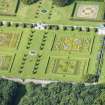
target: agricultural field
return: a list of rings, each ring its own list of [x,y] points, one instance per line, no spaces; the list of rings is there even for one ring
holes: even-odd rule
[[[16,16],[4,16],[0,15],[0,20],[8,20],[20,22],[29,23],[43,23],[54,24],[69,25],[90,26],[97,26],[102,23],[104,23],[104,19],[105,3],[100,1],[101,2],[84,1],[74,1],[69,5],[62,8],[60,7],[55,6],[52,2],[52,0],[40,0],[37,2],[31,5],[25,5],[21,2],[17,2],[17,0],[2,0],[2,2],[7,1],[11,1],[11,5],[15,3],[15,5],[13,6],[9,6],[11,7],[10,9],[6,8],[8,10],[2,9],[0,9],[0,11],[8,11],[6,10],[10,11],[6,13],[13,13],[13,10],[14,12],[16,7]],[[8,3],[5,3],[5,5],[8,5]],[[17,3],[17,7],[16,5]],[[85,21],[87,22],[84,22]]]
[[[14,28],[15,31],[12,30],[13,27],[9,27],[11,28],[6,28],[4,31],[1,27],[2,33],[7,33],[7,31],[9,36],[11,32],[12,33],[21,33],[19,34],[18,35],[19,39],[14,39],[18,46],[15,49],[11,47],[12,48],[7,49],[5,46],[2,51],[0,51],[1,56],[0,60],[0,75],[2,76],[6,76],[10,77],[26,79],[26,78],[41,79],[51,80],[70,81],[81,82],[85,81],[86,77],[91,74],[94,75],[96,74],[97,55],[100,48],[100,40],[102,36],[98,35],[97,34],[96,32],[92,31],[88,32],[75,30],[73,31],[66,31],[60,30],[56,31],[50,30],[34,30],[30,29]],[[14,45],[14,42],[14,41],[10,43],[13,43],[13,44],[10,45]],[[5,43],[4,45],[8,42],[3,42]]]

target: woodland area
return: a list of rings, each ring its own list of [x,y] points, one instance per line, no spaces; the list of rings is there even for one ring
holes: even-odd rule
[[[80,84],[64,83],[58,82],[60,83],[54,83],[43,86],[42,85],[38,85],[31,83],[25,85],[25,86],[18,83],[13,82],[5,80],[0,80],[0,105],[105,105],[105,84],[94,85],[90,85],[86,86],[84,84]]]

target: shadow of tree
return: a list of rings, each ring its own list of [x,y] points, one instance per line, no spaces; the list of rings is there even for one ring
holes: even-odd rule
[[[18,84],[18,89],[16,91],[16,95],[13,97],[11,105],[18,105],[22,97],[25,95],[26,91],[25,86],[21,84]]]

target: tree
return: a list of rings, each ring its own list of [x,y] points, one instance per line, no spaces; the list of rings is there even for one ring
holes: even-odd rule
[[[3,22],[1,20],[0,25],[1,26],[3,26]]]
[[[18,95],[20,91],[21,86],[24,87],[21,85],[11,81],[0,79],[0,105],[14,105],[16,101],[17,103],[19,100],[19,98],[21,98],[21,95],[19,95],[20,96],[18,99]]]
[[[21,100],[22,101],[18,104],[21,105],[28,105],[26,104],[31,105],[28,103],[32,103],[32,99],[31,101],[30,98],[28,96],[24,96]]]
[[[94,104],[92,105],[105,105],[105,91],[102,91],[102,92],[99,97],[98,97],[94,100]]]
[[[31,83],[25,85],[26,92],[25,93],[24,97],[22,97],[18,105],[50,105],[105,105],[105,86],[104,84],[94,85],[89,85],[87,86],[83,84],[78,84],[64,83],[58,82],[60,83],[54,83],[43,86],[39,84],[35,84]],[[16,93],[16,91],[13,91],[9,92],[7,88],[4,87],[6,84],[7,83],[0,85],[0,89],[6,90],[4,93],[2,90],[1,93],[3,92],[3,96],[2,94],[0,94],[0,105],[7,105],[6,101],[2,101],[4,100],[8,100],[11,95],[10,93]],[[16,105],[14,104],[8,104],[11,105]],[[12,86],[7,85],[10,87],[11,87]],[[10,90],[12,88],[8,89]],[[8,97],[3,97],[6,96]],[[12,98],[15,99],[17,98]]]
[[[68,5],[72,0],[53,0],[53,4],[54,4],[61,7]]]
[[[84,100],[81,98],[79,98],[78,101],[78,105],[84,105]]]
[[[97,78],[98,77],[94,74],[87,74],[85,78],[86,82],[91,83],[96,82]]]
[[[38,1],[39,0],[21,0],[24,4],[29,5],[34,3]]]

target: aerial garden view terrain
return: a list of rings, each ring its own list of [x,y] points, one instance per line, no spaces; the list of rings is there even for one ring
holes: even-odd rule
[[[105,42],[105,0],[0,0],[0,79],[0,105],[105,105]]]

